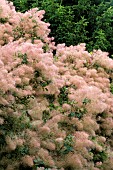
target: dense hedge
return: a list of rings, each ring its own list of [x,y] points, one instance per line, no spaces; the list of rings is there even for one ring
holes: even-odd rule
[[[45,18],[44,22],[48,22],[52,25],[50,27],[52,31],[50,35],[54,37],[55,37],[55,41],[58,45],[58,43],[63,43],[65,42],[67,46],[74,45],[78,45],[76,44],[84,42],[87,44],[87,48],[90,52],[94,49],[99,49],[99,48],[104,51],[107,51],[111,54],[109,55],[113,54],[113,37],[112,39],[113,31],[113,0],[83,0],[69,0],[71,1],[65,0],[43,0],[45,1],[39,0],[12,0],[18,11],[24,12],[29,9],[33,7],[39,7],[39,9],[42,9],[46,11]]]
[[[82,43],[76,46],[65,46],[65,44],[54,45],[53,38],[49,37],[50,29],[48,28],[50,24],[43,21],[44,10],[39,10],[34,8],[24,13],[16,12],[13,5],[4,0],[0,0],[0,170],[86,170],[113,170],[113,84],[113,60],[108,57],[108,53],[100,50],[94,50],[91,54],[86,50],[85,43]]]

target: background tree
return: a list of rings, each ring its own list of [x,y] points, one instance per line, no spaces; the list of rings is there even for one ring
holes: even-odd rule
[[[92,51],[94,49],[100,49],[104,51],[107,51],[111,54],[109,55],[113,54],[113,49],[112,42],[113,44],[113,39],[111,35],[113,35],[113,0],[69,0],[71,1],[65,0],[43,0],[45,1],[37,0],[12,0],[18,11],[24,12],[29,9],[33,7],[37,7],[40,9],[44,9],[46,12],[44,21],[49,23],[51,24],[50,29],[53,31],[49,34],[54,37],[55,37],[55,40],[56,44],[60,43],[64,43],[68,46],[72,45],[76,45],[79,43],[84,42],[88,45],[87,46],[88,51]]]

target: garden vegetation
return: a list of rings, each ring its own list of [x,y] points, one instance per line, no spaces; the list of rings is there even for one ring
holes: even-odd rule
[[[94,49],[102,49],[100,50],[109,52],[110,57],[112,57],[113,51],[113,39],[112,34],[113,36],[113,0],[12,0],[17,10],[17,11],[24,12],[34,7],[38,7],[40,10],[44,10],[46,11],[44,19],[45,22],[49,22],[51,24],[49,28],[53,31],[50,34],[51,37],[52,35],[55,39],[56,44],[60,43],[64,43],[68,46],[72,45],[76,45],[80,43],[86,43],[87,50],[90,52]]]
[[[54,38],[49,35],[50,31],[50,24],[45,22],[43,18],[45,11],[34,8],[22,13],[16,11],[12,3],[5,0],[0,0],[0,170],[86,170],[112,170],[113,166],[113,82],[113,61],[108,52],[103,52],[100,50],[94,50],[89,53],[86,49],[86,44],[82,43],[75,45],[66,46],[64,43],[55,45]]]

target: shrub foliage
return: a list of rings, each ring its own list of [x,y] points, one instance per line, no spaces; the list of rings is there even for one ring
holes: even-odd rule
[[[12,3],[8,3],[8,1],[0,0],[0,84],[0,170],[7,170],[35,169],[44,170],[83,170],[105,170],[107,169],[112,170],[113,164],[113,150],[112,152],[113,142],[112,138],[113,132],[113,60],[109,57],[107,52],[103,52],[100,50],[94,50],[91,54],[87,51],[84,42],[75,46],[72,45],[68,47],[63,44],[54,45],[53,38],[49,36],[50,31],[49,24],[44,22],[42,18],[45,11],[34,8],[24,13],[16,12]]]

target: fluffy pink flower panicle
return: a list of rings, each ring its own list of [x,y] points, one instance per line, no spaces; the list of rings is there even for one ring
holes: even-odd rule
[[[105,149],[107,146],[106,157],[112,152],[107,145],[111,146],[109,140],[111,141],[110,136],[113,131],[113,125],[112,127],[113,119],[113,96],[110,89],[110,84],[113,77],[113,60],[108,57],[108,53],[103,52],[99,50],[97,51],[94,50],[92,54],[89,54],[85,49],[85,44],[81,44],[76,46],[65,47],[65,43],[57,46],[56,58],[55,63],[59,68],[59,72],[61,76],[65,79],[66,86],[68,90],[66,91],[67,97],[67,104],[70,104],[71,108],[67,107],[65,108],[63,103],[63,108],[65,112],[65,116],[64,117],[65,123],[70,124],[70,127],[73,123],[78,131],[81,130],[86,132],[89,136],[89,141],[94,148],[90,150],[96,150],[105,154]],[[90,157],[88,153],[88,148],[83,149],[84,144],[82,138],[80,138],[78,144],[82,143],[81,144],[81,148],[79,152],[81,156],[86,155],[87,159],[93,159],[95,156],[92,151],[93,158]],[[98,163],[95,165],[93,161],[88,165],[86,160],[85,160],[88,167],[86,169],[93,169],[97,168]],[[104,136],[106,140],[102,142],[103,148],[98,143],[98,137]],[[67,118],[67,114],[69,118],[70,116],[71,122]],[[101,162],[100,167],[102,167],[104,163]],[[76,135],[76,141],[79,139]],[[81,168],[80,167],[77,169],[84,169],[83,167]],[[95,141],[91,140],[95,137]],[[67,113],[67,109],[70,108]],[[71,111],[69,115],[70,109]],[[77,142],[75,145],[76,146]],[[83,150],[83,155],[82,153]],[[75,168],[76,170],[76,165]]]
[[[0,0],[0,19],[1,17],[0,26],[0,45],[4,45],[9,43],[10,42],[21,39],[20,40],[21,42],[25,42],[26,41],[34,43],[39,43],[41,42],[37,40],[39,40],[43,41],[43,46],[45,51],[53,51],[51,50],[55,49],[55,44],[53,41],[54,38],[52,37],[53,38],[48,37],[50,31],[51,30],[47,28],[51,25],[48,23],[46,23],[40,20],[42,19],[45,12],[44,10],[38,11],[38,8],[35,8],[28,11],[24,13],[16,12],[15,10],[15,6],[14,8],[13,3],[9,3],[8,1]]]
[[[1,57],[0,68],[1,72],[0,77],[1,79],[0,86],[3,94],[8,92],[8,94],[12,95],[11,92],[9,93],[10,90],[17,95],[21,97],[31,95],[35,93],[35,91],[36,91],[38,95],[38,85],[42,93],[43,93],[47,94],[47,90],[46,89],[44,93],[43,84],[44,83],[46,83],[46,80],[51,79],[51,80],[48,84],[48,90],[50,94],[52,92],[51,91],[50,87],[53,86],[53,94],[57,91],[58,91],[58,88],[54,88],[55,87],[54,82],[52,82],[52,77],[53,74],[54,76],[54,80],[58,71],[57,67],[53,64],[53,60],[52,53],[43,53],[43,51],[42,46],[37,46],[36,44],[32,44],[27,42],[26,43],[22,43],[18,42],[13,42],[1,47],[0,52],[0,59]],[[44,75],[44,78],[40,77],[36,79],[34,76],[36,70],[40,72],[40,75]],[[37,89],[35,88],[34,90],[34,85],[35,87],[37,83]],[[44,59],[48,59],[48,62]],[[49,85],[51,82],[53,84]],[[3,99],[0,101],[3,102]],[[12,99],[13,101],[13,96]],[[5,103],[5,98],[4,101]]]
[[[8,18],[13,14],[10,12],[15,11],[15,7],[14,7],[12,2],[9,3],[8,1],[3,1],[1,0],[0,3],[0,17],[3,18]]]
[[[2,127],[0,130],[0,134],[4,141],[0,150],[0,154],[6,153],[6,155],[12,154],[14,151],[16,155],[13,159],[13,165],[11,159],[4,156],[3,155],[0,161],[0,165],[5,169],[19,169],[20,164],[23,164],[23,166],[34,166],[34,159],[38,157],[43,160],[46,166],[54,167],[54,162],[50,154],[45,149],[43,154],[47,153],[49,162],[46,161],[46,156],[39,154],[45,145],[41,146],[44,141],[40,141],[42,134],[40,130],[38,133],[38,127],[40,127],[44,124],[44,120],[47,119],[43,112],[47,110],[49,103],[46,97],[44,99],[44,95],[58,95],[59,91],[59,85],[63,83],[59,80],[58,69],[54,64],[52,51],[54,48],[54,44],[50,41],[54,39],[48,37],[49,31],[48,26],[50,25],[41,21],[44,11],[37,11],[37,9],[33,9],[25,13],[26,14],[17,13],[13,7],[9,5],[7,1],[0,1],[1,8],[3,9],[1,13],[1,17],[3,20],[5,16],[5,24],[1,23],[0,27],[1,31],[0,36],[0,80],[0,124]],[[55,144],[51,142],[46,146],[53,149],[55,148]],[[5,12],[5,8],[8,14],[8,16],[2,14]],[[31,128],[30,132],[27,131]],[[33,28],[35,25],[35,31]],[[32,130],[31,126],[34,128]],[[47,126],[47,131],[49,128]],[[58,83],[58,87],[56,86]]]

